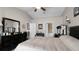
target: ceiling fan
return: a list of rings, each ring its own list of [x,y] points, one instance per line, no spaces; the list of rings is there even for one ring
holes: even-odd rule
[[[41,10],[45,11],[47,10],[43,7],[40,7]],[[35,12],[39,9],[35,8],[34,11]]]

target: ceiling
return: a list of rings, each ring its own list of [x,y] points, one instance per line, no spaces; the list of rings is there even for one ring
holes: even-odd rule
[[[19,9],[27,13],[33,18],[37,18],[42,17],[40,18],[45,17],[49,17],[58,16],[62,16],[63,13],[65,9],[65,7],[43,7],[47,10],[45,11],[44,11],[40,9],[39,9],[35,12],[34,13],[35,7],[16,7]]]

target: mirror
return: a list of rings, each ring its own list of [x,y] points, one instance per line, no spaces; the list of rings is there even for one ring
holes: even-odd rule
[[[3,32],[4,32],[7,33],[5,32],[11,33],[16,32],[20,32],[20,21],[15,20],[7,18],[3,18],[2,22],[3,26]]]

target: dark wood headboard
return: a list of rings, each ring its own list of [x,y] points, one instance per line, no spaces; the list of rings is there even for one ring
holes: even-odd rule
[[[78,39],[79,39],[79,26],[73,26],[71,27],[70,28],[70,36],[72,36]]]

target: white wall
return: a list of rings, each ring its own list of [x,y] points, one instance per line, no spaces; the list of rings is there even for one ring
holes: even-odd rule
[[[74,7],[67,7],[63,15],[64,20],[64,24],[65,22],[66,15],[70,20],[71,22],[69,26],[77,26],[78,25],[79,27],[79,15],[75,17],[74,16],[73,11]]]
[[[45,34],[47,36],[53,36],[54,32],[55,34],[57,30],[56,31],[56,26],[63,24],[63,17],[54,17],[42,18],[32,19],[32,21],[31,19],[28,14],[16,8],[9,7],[11,8],[7,7],[3,8],[1,6],[0,11],[0,23],[2,21],[2,17],[5,17],[10,18],[15,20],[19,20],[21,24],[20,23],[21,28],[20,26],[22,32],[25,31],[26,31],[26,26],[29,21],[29,23],[43,24],[43,30],[42,30]],[[53,33],[48,34],[47,32],[47,28],[46,24],[48,23],[52,23],[52,29],[53,27],[52,32]],[[21,26],[25,25],[25,28]],[[30,21],[31,20],[31,21],[30,23]]]
[[[30,18],[26,13],[16,8],[10,7],[2,7],[4,8],[0,7],[0,23],[2,21],[2,17],[6,17],[9,18],[20,21],[20,27],[21,25],[20,29],[21,28],[21,32],[27,31],[26,30],[26,23],[29,22]],[[25,28],[24,28],[21,26],[25,25]]]
[[[63,22],[63,17],[50,17],[48,18],[38,18],[31,21],[33,23],[39,24],[43,24],[43,28],[42,32],[44,32],[46,36],[53,36],[53,34],[57,32],[56,27],[57,26],[61,25],[62,23],[63,25],[64,20]],[[47,23],[52,23],[52,33],[48,34],[47,31]]]

